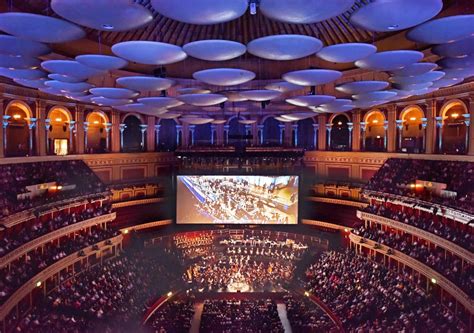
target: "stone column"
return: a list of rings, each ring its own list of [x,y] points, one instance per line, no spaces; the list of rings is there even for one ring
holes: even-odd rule
[[[228,145],[229,143],[229,130],[230,126],[228,125],[224,125],[223,128],[223,145]]]
[[[292,122],[288,122],[283,125],[285,125],[285,129],[283,143],[284,146],[291,146],[292,144],[292,138],[293,130],[292,132],[293,127],[293,123]]]
[[[469,137],[468,151],[468,155],[474,155],[474,126],[469,126],[469,133],[468,137]],[[474,95],[471,95],[469,101],[469,108],[470,120],[471,122],[474,118]]]
[[[155,136],[156,132],[155,130],[156,118],[153,116],[147,116],[147,123],[146,148],[148,152],[151,152],[155,151],[155,144],[156,140]]]
[[[353,112],[352,117],[353,122],[352,141],[352,151],[360,151],[361,147],[361,123],[360,118],[361,120],[361,114],[359,110],[357,110]]]
[[[314,124],[313,122],[313,150],[317,150],[318,140],[318,138],[319,124]]]
[[[176,125],[176,146],[179,147],[183,146],[184,140],[182,133],[182,125]],[[181,135],[181,144],[179,141],[180,133]]]
[[[111,151],[114,153],[119,153],[121,150],[121,142],[120,121],[120,114],[117,110],[112,110],[111,115],[112,122],[111,139]]]
[[[263,136],[264,129],[264,125],[257,125],[258,141],[258,145],[262,146],[264,143],[264,134]]]
[[[195,131],[196,125],[190,125],[188,126],[189,130],[190,137],[189,140],[190,138],[189,146],[194,146],[195,142]]]
[[[469,140],[470,122],[470,114],[463,114],[464,119],[464,123],[466,126],[465,143],[465,153],[468,154],[470,146],[469,145]]]
[[[85,143],[85,139],[84,135],[86,134],[84,130],[84,107],[80,105],[76,105],[76,130],[75,134],[74,151],[77,154],[82,154],[85,152],[85,148],[84,143]],[[72,147],[73,146],[71,142],[71,149]]]
[[[347,125],[348,125],[349,135],[349,151],[352,151],[352,139],[353,125],[355,125],[351,122],[348,122]]]
[[[49,133],[52,125],[51,124],[51,119],[45,119],[44,125],[45,127],[45,135],[46,155],[48,155],[52,152],[50,152],[49,138]]]
[[[436,116],[438,117],[435,117],[436,122],[437,134],[437,152],[440,154],[444,153],[443,152],[443,148],[442,144],[443,140],[443,120],[441,116]]]
[[[384,125],[388,127],[385,130],[385,139],[386,143],[385,146],[385,150],[388,152],[395,152],[396,150],[396,126],[397,112],[397,108],[395,104],[391,104],[390,106],[389,104],[388,111],[387,120]]]
[[[0,158],[5,157],[5,145],[6,139],[5,141],[6,133],[6,128],[4,128],[3,123],[1,127],[0,125]],[[0,99],[0,118],[2,121],[3,122],[4,121],[3,116],[4,118],[4,100],[2,99]]]
[[[402,136],[403,124],[403,120],[396,120],[396,121],[398,144],[397,150],[400,151],[402,151]]]
[[[421,148],[423,153],[426,153],[426,145],[427,139],[426,141],[427,123],[427,118],[421,118],[422,134],[422,148]]]
[[[88,147],[88,134],[89,122],[83,122],[83,126],[84,140],[84,150],[87,154],[89,152]]]
[[[210,141],[211,145],[215,145],[216,143],[214,139],[215,137],[215,133],[217,133],[216,130],[216,126],[215,124],[211,124],[211,134]]]
[[[389,122],[388,121],[384,121],[384,126],[383,124],[384,132],[384,150],[387,151],[388,151],[388,136],[389,132],[388,130],[389,126]],[[394,140],[394,136],[393,134],[393,138]]]
[[[434,154],[436,147],[436,122],[435,118],[437,114],[437,104],[435,99],[427,101],[429,102],[426,105],[426,112],[427,124],[426,131],[425,144],[426,148],[425,153],[430,154]]]
[[[110,152],[110,137],[111,133],[110,133],[112,129],[112,123],[105,123],[104,126],[105,126],[106,136],[106,151],[109,152]]]
[[[366,129],[367,125],[366,122],[360,122],[361,138],[361,150],[364,151],[366,150]]]
[[[294,135],[294,147],[297,147],[298,145],[298,124],[293,124],[292,127],[293,131],[292,135]]]
[[[146,145],[146,138],[145,133],[146,135],[148,125],[144,124],[140,124],[139,127],[140,127],[141,135],[141,143],[140,141],[141,147],[141,151],[145,151]]]
[[[33,156],[35,152],[34,142],[35,130],[37,123],[37,118],[29,118],[28,128],[29,130],[29,156]]]
[[[160,133],[160,129],[161,125],[159,124],[155,124],[154,128],[155,130],[155,150],[159,150],[158,149],[160,145],[160,139],[159,135]]]
[[[34,133],[36,140],[35,144],[36,148],[36,154],[40,156],[46,156],[46,144],[47,144],[45,128],[46,110],[46,104],[42,101],[36,101],[36,116],[37,120]]]
[[[73,154],[74,152],[74,139],[75,135],[77,135],[76,125],[76,121],[72,120],[71,120],[68,125],[69,132],[68,153],[69,154]]]
[[[327,136],[327,150],[332,150],[331,140],[332,124],[326,124]]]
[[[9,122],[8,120],[12,117],[8,115],[3,115],[2,120],[2,130],[3,138],[2,143],[3,141],[3,146],[2,153],[4,157],[7,156],[7,149],[8,145],[7,138],[7,128],[9,124]]]
[[[327,144],[326,133],[327,135],[326,124],[326,115],[322,114],[318,115],[318,121],[319,127],[321,130],[319,131],[318,144],[318,150],[322,151],[326,150]]]
[[[284,138],[284,133],[286,126],[285,124],[280,124],[278,125],[279,127],[279,141],[280,145],[282,145],[283,146],[285,141]]]
[[[124,131],[127,127],[126,124],[121,123],[120,125],[119,123],[120,140],[120,152],[123,152],[124,146],[123,141]]]

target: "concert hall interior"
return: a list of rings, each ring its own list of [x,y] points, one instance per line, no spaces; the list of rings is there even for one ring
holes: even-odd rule
[[[474,332],[474,124],[474,0],[0,0],[0,259],[0,333],[40,332],[173,333],[453,332]]]

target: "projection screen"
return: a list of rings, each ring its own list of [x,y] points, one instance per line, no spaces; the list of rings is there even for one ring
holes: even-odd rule
[[[224,175],[182,175],[177,177],[177,213],[176,219],[178,224],[298,224],[298,176],[265,176],[243,175],[234,176]]]

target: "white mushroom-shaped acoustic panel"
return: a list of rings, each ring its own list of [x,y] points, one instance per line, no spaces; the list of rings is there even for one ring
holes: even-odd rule
[[[398,70],[392,71],[392,74],[399,76],[412,76],[424,74],[433,70],[437,68],[439,66],[438,65],[434,63],[425,62],[421,62],[419,63],[415,63],[407,66],[402,69]]]
[[[303,96],[299,96],[291,97],[293,98],[287,100],[288,103],[298,106],[306,107],[313,106],[315,107],[320,105],[329,103],[337,99],[333,96],[327,95],[305,95]]]
[[[6,12],[0,14],[0,30],[17,37],[45,43],[62,43],[83,38],[85,34],[84,30],[80,27],[67,21],[49,16],[20,12]]]
[[[445,69],[444,71],[446,75],[442,78],[445,79],[451,79],[458,78],[458,79],[462,78],[462,79],[470,77],[474,75],[474,68],[469,68],[465,69]]]
[[[39,59],[31,57],[25,56],[21,56],[21,57],[10,55],[0,54],[0,67],[8,68],[21,69],[35,69],[39,66],[41,62]]]
[[[208,89],[207,89],[200,87],[188,87],[186,88],[180,88],[176,89],[177,93],[182,95],[187,94],[204,94],[212,92]]]
[[[243,15],[248,7],[248,0],[181,0],[177,1],[155,0],[151,0],[151,3],[154,9],[162,15],[181,22],[204,25],[216,24],[233,20]]]
[[[197,117],[187,116],[185,117],[181,117],[180,120],[191,125],[201,125],[209,123],[211,123],[215,120],[212,118],[205,118]]]
[[[256,123],[256,120],[249,120],[242,119],[238,120],[238,123],[246,125],[250,125]]]
[[[4,76],[11,79],[26,79],[33,80],[42,78],[46,77],[46,73],[40,70],[34,69],[18,69],[0,68],[0,76]]]
[[[411,40],[417,42],[431,44],[436,44],[449,43],[464,39],[474,35],[474,15],[464,15],[450,16],[437,19],[424,23],[414,28],[407,33],[406,37]]]
[[[287,119],[291,121],[297,121],[302,120],[316,116],[312,113],[307,112],[305,113],[293,113],[280,116],[285,119]]]
[[[150,65],[164,65],[178,62],[184,60],[187,56],[181,47],[171,44],[152,41],[127,41],[119,43],[112,46],[112,52],[118,56],[133,62]]]
[[[474,66],[474,55],[470,55],[465,57],[457,58],[443,58],[437,62],[438,65],[444,68],[451,68],[460,69],[473,68]]]
[[[336,112],[345,112],[350,110],[353,108],[352,104],[353,104],[352,100],[348,99],[337,99],[327,104],[323,104],[316,108],[309,108],[314,111],[316,110],[318,111],[331,113]]]
[[[175,81],[165,78],[154,77],[148,76],[130,76],[126,77],[121,77],[116,80],[117,84],[132,90],[145,92],[148,91],[160,91],[168,89],[175,84]]]
[[[278,91],[284,93],[303,89],[303,87],[289,82],[283,81],[279,81],[281,82],[277,82],[271,83],[265,86],[265,89]]]
[[[247,46],[248,52],[258,57],[271,60],[291,60],[298,59],[317,53],[322,47],[322,42],[318,39],[314,37],[302,35],[291,34],[289,35],[275,35],[262,37],[251,41]]]
[[[289,123],[295,121],[287,118],[286,118],[278,116],[276,116],[273,118],[281,122],[285,123]]]
[[[97,97],[93,95],[86,95],[84,96],[78,97],[74,97],[75,100],[85,103],[92,103],[92,100],[90,99]]]
[[[142,103],[131,103],[133,104],[128,104],[120,106],[114,107],[118,110],[125,112],[137,112],[147,114],[159,114],[164,113],[168,111],[168,109],[164,108],[159,108],[148,105],[146,105]]]
[[[449,79],[442,78],[442,79],[435,81],[431,87],[434,88],[440,88],[449,87],[457,84],[462,82],[464,80],[461,78],[447,78]]]
[[[354,95],[352,96],[355,100],[362,101],[373,101],[388,100],[398,95],[394,92],[390,91],[372,91],[374,92],[369,92],[367,93]]]
[[[145,97],[143,98],[139,98],[137,101],[146,105],[148,105],[159,108],[171,108],[179,106],[185,104],[175,98],[169,97]]]
[[[212,121],[212,124],[217,125],[225,124],[228,121],[224,119],[214,119],[216,120]]]
[[[418,51],[404,50],[398,50],[394,51],[390,51],[380,52],[372,55],[366,58],[356,61],[355,65],[361,68],[379,71],[390,71],[399,69],[417,62],[423,58],[423,53]]]
[[[152,21],[153,17],[151,12],[143,6],[128,0],[51,0],[51,7],[58,15],[70,21],[89,28],[106,31],[125,31],[138,28]]]
[[[26,56],[35,57],[47,54],[51,52],[51,49],[46,45],[42,43],[24,39],[18,38],[14,36],[4,35],[0,35],[0,54],[18,56]]]
[[[313,86],[330,83],[338,79],[342,76],[341,72],[333,70],[317,69],[310,69],[306,70],[300,70],[287,73],[281,77],[286,81],[295,84],[303,86]]]
[[[54,88],[48,87],[44,87],[46,88],[39,88],[38,90],[44,93],[45,93],[58,96],[62,96],[64,93]]]
[[[260,11],[266,16],[272,19],[289,23],[306,24],[320,22],[339,15],[351,8],[354,3],[354,0],[333,0],[329,1],[325,0],[294,0],[290,1],[274,0],[260,0]]]
[[[102,106],[118,106],[132,103],[134,101],[130,99],[117,99],[102,97],[94,97],[90,99],[93,103]]]
[[[41,65],[43,68],[49,72],[68,76],[83,80],[85,80],[91,77],[103,74],[105,72],[100,70],[91,68],[80,63],[76,61],[68,60],[48,60],[42,62]]]
[[[71,92],[84,92],[93,87],[93,85],[85,82],[73,83],[62,82],[62,81],[51,80],[45,82],[45,85],[52,88],[62,91]]]
[[[445,74],[444,72],[440,71],[431,71],[426,73],[414,76],[394,76],[390,78],[391,83],[402,84],[414,84],[435,81],[441,79]]]
[[[157,116],[158,118],[165,119],[175,119],[180,117],[182,115],[179,113],[172,113],[166,112],[168,113],[164,113]]]
[[[346,94],[352,95],[365,93],[375,91],[382,90],[388,87],[389,83],[385,81],[357,81],[355,82],[351,82],[342,84],[336,87],[335,89]]]
[[[397,90],[398,89],[406,91],[410,91],[410,92],[428,88],[432,86],[433,84],[433,82],[422,82],[424,83],[405,84],[394,84],[394,86]]]
[[[98,96],[102,96],[107,98],[126,99],[130,99],[135,97],[139,95],[140,94],[132,90],[124,88],[116,88],[102,87],[100,88],[93,88],[89,90],[93,95]]]
[[[214,85],[225,86],[229,86],[242,84],[250,81],[254,79],[256,75],[252,72],[247,70],[228,68],[213,68],[215,69],[210,69],[198,71],[193,74],[194,79],[209,84]]]
[[[60,74],[48,74],[48,78],[49,78],[52,80],[70,83],[76,83],[84,81],[83,79],[79,79],[74,77],[69,76]]]
[[[248,91],[244,91],[240,92],[240,95],[245,98],[252,101],[257,101],[259,102],[271,100],[276,98],[280,96],[281,94],[280,92],[273,90],[246,90]]]
[[[352,24],[367,30],[381,32],[403,30],[420,24],[436,16],[441,10],[443,6],[442,0],[378,0],[362,6],[353,13],[350,20]]]
[[[213,40],[201,40],[188,43],[183,46],[183,49],[188,55],[198,59],[210,61],[223,61],[233,59],[242,55],[246,52],[246,46],[238,42],[227,40],[211,39]]]
[[[13,79],[14,82],[23,86],[37,89],[40,88],[47,88],[47,86],[45,85],[45,81],[46,83],[47,79],[37,79],[33,80],[27,79]]]
[[[121,58],[113,56],[94,54],[87,54],[76,56],[75,60],[84,65],[93,68],[101,70],[107,70],[118,69],[126,66],[128,63],[127,61]]]
[[[377,47],[371,44],[361,43],[343,43],[341,44],[337,44],[325,47],[320,51],[316,55],[320,58],[327,61],[337,63],[344,63],[353,62],[365,58],[370,55],[374,54],[377,50]]]
[[[437,45],[433,47],[431,51],[435,54],[446,57],[463,57],[471,55],[474,55],[474,36],[472,36],[455,42]]]
[[[188,104],[196,106],[209,106],[219,104],[224,102],[227,101],[227,97],[223,95],[219,94],[189,94],[185,95],[181,95],[177,97],[180,101],[185,103]]]
[[[228,99],[229,102],[240,102],[247,101],[248,99],[240,94],[241,91],[224,91],[226,92],[222,92]]]

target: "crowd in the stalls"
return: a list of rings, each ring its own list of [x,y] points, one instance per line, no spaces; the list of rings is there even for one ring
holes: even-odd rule
[[[94,227],[89,231],[85,230],[77,233],[72,237],[64,238],[59,242],[51,242],[42,247],[30,252],[23,257],[10,264],[9,267],[4,267],[0,272],[0,303],[4,303],[13,292],[45,268],[75,252],[79,251],[97,243],[117,235],[119,232],[112,229],[105,229],[98,227]]]
[[[62,200],[102,193],[108,189],[83,161],[75,160],[68,161],[54,161],[11,164],[0,165],[0,218],[5,217],[17,212]],[[42,187],[28,190],[26,187],[47,184]]]
[[[222,157],[204,156],[198,157],[194,156],[192,157],[184,157],[179,160],[180,168],[191,169],[195,170],[204,169],[207,171],[212,170],[221,170],[224,168],[231,167],[245,170],[248,168],[252,168],[252,170],[259,169],[275,170],[276,169],[289,169],[301,167],[303,164],[303,160],[300,156],[290,157],[271,157],[267,156],[263,157]]]
[[[314,303],[306,298],[296,297],[289,294],[284,295],[284,302],[286,309],[287,317],[290,323],[293,332],[311,333],[322,332],[338,332],[337,328],[331,320],[329,316]]]
[[[430,213],[406,209],[403,211],[398,207],[394,205],[390,206],[374,204],[366,207],[364,211],[369,213],[378,215],[423,229],[459,245],[473,252],[474,252],[474,238],[471,225],[467,226],[455,225],[443,222],[441,217]]]
[[[379,229],[375,227],[369,227],[361,226],[352,232],[364,238],[369,239],[399,251],[429,266],[448,278],[461,288],[472,297],[474,297],[474,267],[465,261],[463,265],[461,258],[445,254],[446,251],[441,248],[430,247],[422,241],[417,241],[409,234],[405,234],[393,233]]]
[[[258,260],[249,255],[242,255],[218,256],[214,253],[192,264],[186,271],[183,278],[191,288],[201,291],[216,291],[223,292],[231,290],[232,286],[238,283],[247,290],[242,289],[241,291],[272,291],[282,289],[282,285],[292,279],[295,267],[294,263],[290,261],[276,260]]]
[[[319,298],[334,311],[342,321],[348,332],[467,332],[463,323],[455,318],[452,313],[419,287],[421,281],[414,281],[412,275],[399,273],[387,269],[383,266],[364,257],[358,256],[351,252],[340,252],[330,251],[322,254],[307,270],[304,284],[306,289]]]
[[[181,332],[185,333],[190,331],[192,321],[194,314],[194,303],[190,301],[180,300],[175,300],[167,302],[157,310],[149,320],[149,327],[150,325],[155,333]]]
[[[463,210],[474,213],[474,162],[452,161],[426,160],[402,159],[390,158],[385,163],[375,174],[371,179],[365,189],[371,191],[380,192],[409,197],[418,198],[427,201]],[[447,185],[445,190],[450,192],[444,194],[434,191],[421,183],[421,187],[414,186],[417,180],[433,182]]]
[[[263,299],[259,300],[205,300],[203,311],[201,318],[200,330],[203,332],[212,333],[233,332],[232,333],[254,333],[268,332],[275,333],[284,332],[283,326],[279,317],[276,303],[269,299]]]
[[[159,250],[155,249],[151,251],[133,251],[83,272],[65,282],[19,322],[15,331],[20,332],[126,332],[139,331],[143,315],[159,295],[165,294],[170,286],[171,282],[179,276],[179,269],[170,270],[178,264],[174,258]]]
[[[46,234],[67,226],[103,215],[110,213],[111,209],[111,203],[105,203],[101,206],[91,206],[78,212],[74,211],[70,213],[66,210],[61,211],[51,218],[47,220],[43,218],[35,218],[20,225],[20,230],[17,226],[13,233],[6,229],[0,232],[0,257],[5,255],[14,250],[20,246]]]

